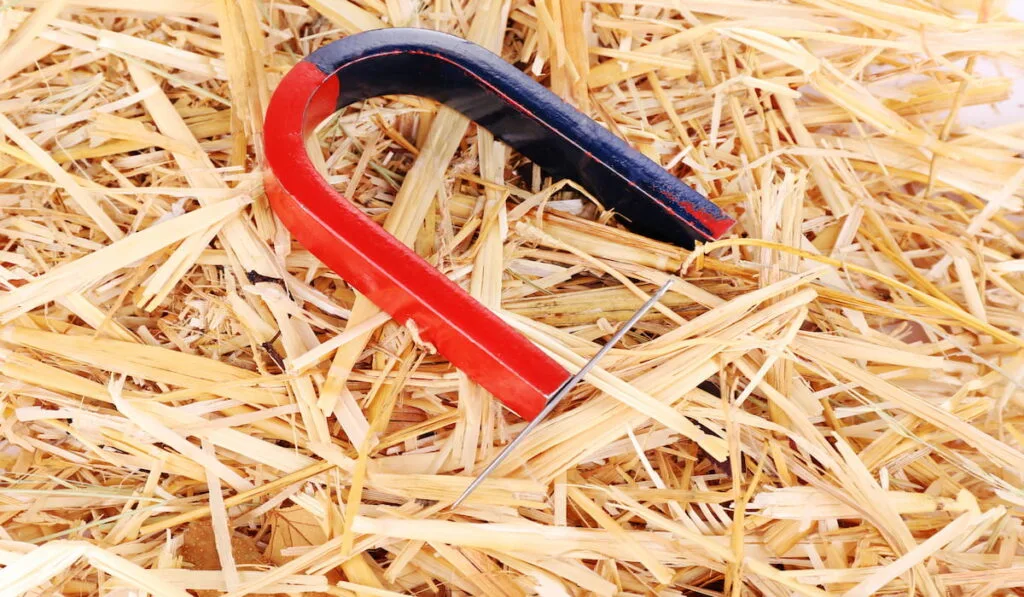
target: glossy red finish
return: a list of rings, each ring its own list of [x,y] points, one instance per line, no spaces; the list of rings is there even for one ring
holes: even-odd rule
[[[569,373],[457,285],[380,227],[330,186],[313,165],[305,149],[305,140],[319,122],[335,111],[339,91],[337,77],[326,75],[310,62],[300,62],[286,75],[273,95],[265,121],[266,164],[265,185],[273,210],[301,244],[402,325],[412,321],[421,339],[435,346],[440,353],[524,419],[534,419],[549,396],[570,377]]]

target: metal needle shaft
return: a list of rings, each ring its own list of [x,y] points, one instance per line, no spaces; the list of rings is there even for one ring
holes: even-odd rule
[[[505,447],[469,485],[453,504],[452,508],[458,507],[516,448],[558,405],[561,401],[587,374],[606,353],[629,331],[644,314],[654,306],[657,302],[669,289],[673,281],[669,278],[632,316],[615,333],[582,368],[551,395],[541,412],[530,422],[516,438]]]

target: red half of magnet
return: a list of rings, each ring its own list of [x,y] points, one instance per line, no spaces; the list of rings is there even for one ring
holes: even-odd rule
[[[306,140],[318,123],[335,111],[339,92],[338,78],[324,73],[309,62],[300,62],[286,75],[273,95],[267,114],[264,132],[266,161],[265,186],[272,208],[294,237],[321,261],[398,322],[415,327],[419,338],[435,347],[439,353],[524,419],[533,419],[543,407],[548,397],[571,376],[568,372],[483,305],[379,226],[327,183],[314,166],[306,150]]]

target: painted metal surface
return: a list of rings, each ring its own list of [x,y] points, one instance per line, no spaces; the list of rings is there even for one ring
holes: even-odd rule
[[[480,46],[442,33],[416,29],[385,29],[355,34],[321,48],[296,65],[280,83],[271,100],[265,123],[266,189],[273,209],[292,233],[311,252],[401,324],[413,324],[421,338],[520,416],[530,420],[542,410],[548,397],[570,378],[569,373],[411,250],[377,225],[334,189],[317,172],[306,151],[305,140],[320,122],[337,110],[357,101],[387,94],[411,94],[432,98],[456,109],[535,162],[553,176],[574,179],[623,217],[627,226],[643,234],[685,246],[722,236],[734,222],[711,202],[521,72]]]

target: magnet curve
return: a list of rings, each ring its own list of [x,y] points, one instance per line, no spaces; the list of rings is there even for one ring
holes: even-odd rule
[[[421,338],[520,416],[531,420],[571,374],[373,221],[329,185],[310,161],[305,143],[318,124],[339,109],[358,101],[383,95],[410,94],[432,98],[460,112],[533,161],[552,176],[574,180],[589,190],[604,206],[620,214],[629,228],[648,236],[687,247],[697,240],[716,240],[730,228],[734,221],[708,200],[523,73],[486,49],[459,38],[430,30],[391,28],[358,33],[324,46],[293,67],[275,90],[267,112],[264,133],[266,165],[265,186],[273,210],[301,244],[402,325],[413,322]]]

